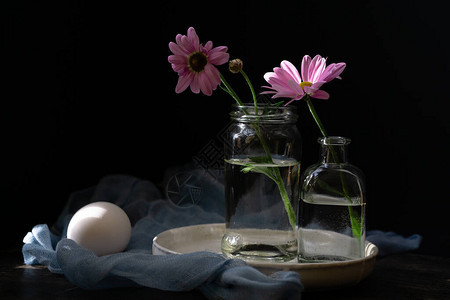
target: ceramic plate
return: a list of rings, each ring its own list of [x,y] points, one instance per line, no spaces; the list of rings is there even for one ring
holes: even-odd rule
[[[294,271],[300,274],[303,285],[307,290],[330,288],[338,288],[346,286],[355,285],[370,274],[373,270],[378,248],[370,242],[366,242],[365,251],[365,257],[360,259],[327,263],[298,263],[293,261],[282,263],[262,262],[248,261],[247,263],[266,274],[270,274],[277,271]],[[153,254],[157,255],[182,254],[199,251],[208,251],[217,253],[221,253],[221,240],[225,230],[225,226],[222,222],[217,224],[206,224],[189,226],[172,229],[161,233],[154,238],[153,243]]]

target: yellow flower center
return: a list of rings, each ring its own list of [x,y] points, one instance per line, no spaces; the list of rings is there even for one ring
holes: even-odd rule
[[[302,89],[304,90],[305,85],[306,86],[311,87],[312,85],[312,83],[307,81],[303,81],[305,82],[302,82],[299,84]]]
[[[205,66],[207,65],[208,61],[207,56],[202,52],[199,51],[191,53],[188,57],[188,66],[190,70],[194,72],[199,73],[203,71]]]

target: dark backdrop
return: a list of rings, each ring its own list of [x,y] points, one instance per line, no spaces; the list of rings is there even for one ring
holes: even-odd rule
[[[367,229],[391,230],[404,234],[420,233],[430,240],[448,243],[448,230],[445,221],[448,217],[449,142],[450,122],[448,117],[449,41],[447,31],[448,19],[442,1],[393,1],[387,0],[341,1],[235,1],[217,2],[185,1],[181,3],[166,1],[139,2],[111,1],[76,1],[2,1],[1,16],[2,27],[1,82],[1,116],[2,178],[1,183],[2,225],[10,244],[20,245],[22,237],[36,224],[54,222],[71,192],[94,185],[105,175],[119,173],[132,175],[160,183],[166,168],[186,164],[228,123],[228,112],[233,100],[219,89],[210,97],[185,92],[179,95],[174,93],[177,77],[167,61],[169,42],[174,40],[177,33],[186,34],[188,26],[195,26],[203,44],[212,39],[215,46],[227,45],[232,58],[240,57],[259,92],[265,83],[262,76],[286,58],[299,68],[303,55],[321,54],[333,62],[347,62],[342,78],[323,87],[332,95],[329,101],[315,100],[316,108],[330,135],[351,136],[350,160],[366,173],[368,197]],[[299,102],[299,125],[303,138],[303,166],[310,165],[318,159],[317,138],[320,134],[304,103]],[[244,84],[222,69],[244,98],[251,97]]]

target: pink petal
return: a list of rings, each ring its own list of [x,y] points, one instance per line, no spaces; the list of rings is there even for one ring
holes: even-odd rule
[[[260,94],[274,94],[277,92],[273,91],[262,91],[264,92],[260,92]],[[269,87],[262,87],[265,88],[271,88]]]
[[[174,71],[178,73],[186,69],[187,67],[187,58],[186,56],[174,55],[170,55],[168,58],[169,63],[171,63],[171,65]]]
[[[317,81],[313,83],[311,87],[312,88],[316,90],[319,90],[322,85],[326,83],[325,81]]]
[[[213,43],[212,41],[208,41],[203,48],[208,52],[209,50],[210,52],[213,47]]]
[[[326,92],[322,90],[319,90],[315,92],[311,95],[312,98],[323,99],[329,99],[330,95]]]
[[[308,69],[308,75],[307,73],[308,80],[306,81],[312,82],[313,77],[314,75],[314,71],[317,63],[320,57],[321,56],[317,55],[311,60],[311,62]]]
[[[293,78],[286,70],[276,67],[278,68],[274,68],[274,71],[275,75],[271,77],[269,81],[268,81],[272,86],[276,85],[285,86],[287,87],[288,85],[288,81],[291,80],[295,81],[298,85],[300,82],[297,82],[295,78]]]
[[[200,89],[204,95],[211,96],[212,94],[212,87],[208,77],[206,74],[206,72],[202,72],[198,74],[198,81]]]
[[[341,73],[343,72],[346,66],[346,64],[344,63],[338,63],[336,64],[330,64],[325,70],[322,75],[320,79],[322,81],[328,82],[334,79],[334,78],[338,78]]]
[[[303,89],[300,87],[298,83],[293,80],[289,80],[288,83],[290,89],[295,92],[295,95],[303,95],[304,93]]]
[[[229,54],[225,52],[221,51],[214,51],[214,48],[213,50],[209,52],[208,57],[209,62],[215,65],[221,65],[229,61]],[[215,49],[217,49],[216,47]]]
[[[191,83],[194,77],[192,72],[187,72],[184,74],[179,76],[178,82],[176,86],[175,91],[176,93],[180,93],[184,91]]]
[[[172,63],[173,64],[182,64],[187,65],[187,58],[186,56],[174,55],[170,55],[168,58],[168,62]]]
[[[326,59],[321,57],[320,55],[316,55],[312,60],[308,71],[308,75],[309,79],[308,81],[313,83],[319,80],[322,74],[325,69],[326,63]]]
[[[301,81],[300,75],[298,71],[294,65],[288,61],[287,60],[283,60],[281,63],[281,68],[285,70],[297,83],[300,83]]]
[[[187,65],[181,64],[171,64],[173,70],[178,73],[183,72],[187,69],[188,69]]]
[[[297,83],[299,83],[301,82],[300,76],[296,76],[298,77],[296,78],[293,76],[291,76],[290,72],[282,68],[277,68],[275,69],[274,69],[276,73],[278,78],[283,81],[287,82],[289,80],[293,80]]]
[[[193,73],[193,79],[190,85],[190,88],[192,92],[198,94],[200,92],[200,88],[199,75],[198,73]]]
[[[309,76],[308,72],[311,61],[311,57],[309,55],[305,55],[303,58],[301,66],[301,76],[303,80],[303,81],[307,81],[310,82],[309,77]]]
[[[278,77],[273,77],[267,82],[273,87],[277,86],[284,87],[288,87],[288,81],[293,79],[285,78],[281,77],[277,76]]]
[[[200,50],[199,44],[200,46],[199,38],[197,34],[196,33],[195,29],[192,27],[190,27],[187,32],[187,36],[190,42],[193,46],[196,52]]]
[[[266,72],[263,77],[264,77],[264,79],[268,82],[270,80],[272,80],[270,79],[274,77],[277,75],[273,72]]]
[[[304,96],[304,92],[299,84],[301,81],[300,75],[296,69],[291,63],[287,61],[283,61],[280,65],[282,67],[277,67],[272,70],[275,72],[268,72],[264,74],[264,78],[271,86],[262,86],[265,88],[271,89],[271,91],[265,91],[260,94],[274,94],[271,98],[288,98],[296,100],[300,99]]]
[[[176,43],[180,45],[181,43],[181,39],[183,35],[179,34],[177,34],[176,39]]]
[[[281,98],[292,98],[290,94],[288,95],[280,94],[278,93],[271,97],[272,99]]]
[[[304,96],[305,95],[300,95],[302,96],[292,99],[283,105],[286,106],[293,102],[293,101],[297,101],[302,99]]]
[[[211,84],[212,89],[215,90],[220,83],[221,81],[219,71],[213,65],[209,64],[208,63],[205,67],[204,72],[206,75],[208,79]]]
[[[306,93],[310,95],[316,92],[318,90],[314,88],[313,87],[305,86],[304,86],[304,89]]]
[[[273,88],[276,92],[274,96],[271,98],[300,98],[302,97],[304,93],[300,86],[293,80],[289,80],[289,81],[285,83],[286,84],[282,86],[280,85],[272,85],[272,90]]]
[[[220,46],[216,47],[210,50],[210,52],[226,52],[228,49],[228,47],[224,46]]]
[[[178,55],[188,55],[189,53],[182,48],[177,44],[172,42],[169,43],[169,48],[172,52],[173,54]]]
[[[187,36],[182,36],[181,39],[180,43],[178,43],[187,53],[191,53],[197,51],[196,49]]]

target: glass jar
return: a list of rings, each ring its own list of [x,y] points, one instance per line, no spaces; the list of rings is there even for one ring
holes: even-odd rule
[[[294,107],[277,107],[266,105],[259,105],[257,109],[250,106],[234,106],[231,116],[232,122],[227,133],[225,148],[225,167],[226,231],[222,239],[222,252],[229,257],[235,257],[247,260],[286,261],[295,258],[297,254],[296,223],[296,213],[299,193],[301,145],[301,137],[296,125],[298,117]]]
[[[347,149],[350,139],[343,137],[333,136],[317,139],[321,146],[319,162],[307,168],[302,176],[302,183],[298,215],[299,235],[299,262],[325,262],[355,259],[363,257],[365,241],[365,190],[364,177],[362,171],[347,161]]]

